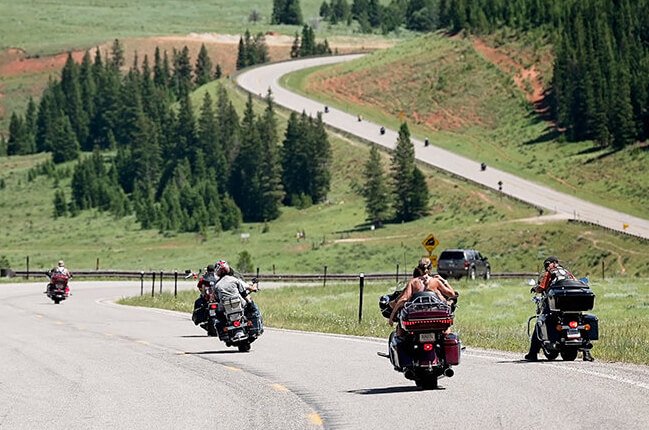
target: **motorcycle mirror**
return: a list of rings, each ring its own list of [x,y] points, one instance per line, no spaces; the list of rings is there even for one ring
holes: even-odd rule
[[[530,286],[534,286],[536,285],[536,281],[535,280],[530,278],[530,279],[527,280],[527,285]]]
[[[589,278],[587,277],[581,277],[583,278],[579,278],[579,281],[587,285],[589,285]]]

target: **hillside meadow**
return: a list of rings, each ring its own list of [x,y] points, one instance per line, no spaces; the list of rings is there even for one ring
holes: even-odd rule
[[[389,49],[374,52],[359,60],[319,69],[298,72],[283,79],[286,85],[330,105],[349,110],[394,129],[403,121],[408,121],[414,136],[421,138],[428,137],[432,143],[468,157],[533,180],[572,195],[645,218],[649,216],[649,171],[645,168],[649,158],[649,144],[638,143],[618,152],[599,147],[590,141],[566,143],[551,123],[543,120],[543,112],[528,99],[529,94],[520,88],[520,76],[513,59],[509,68],[500,66],[498,58],[492,58],[495,51],[471,38],[450,37],[437,33],[414,38]],[[542,80],[548,81],[551,77],[545,75]]]
[[[0,209],[2,216],[0,255],[6,255],[13,267],[22,268],[28,255],[32,268],[47,268],[60,258],[64,258],[72,269],[94,269],[98,258],[101,268],[148,270],[197,269],[220,257],[236,262],[241,251],[246,250],[251,254],[254,266],[267,273],[274,269],[277,273],[321,273],[326,265],[329,273],[388,272],[410,266],[425,253],[420,241],[432,232],[441,243],[439,249],[455,247],[474,247],[489,257],[493,272],[514,271],[534,271],[547,254],[557,254],[578,273],[600,273],[603,263],[606,276],[641,276],[649,272],[649,263],[645,257],[649,247],[646,242],[596,228],[538,217],[535,209],[499,194],[429,168],[424,169],[431,193],[430,216],[411,223],[393,224],[372,231],[366,223],[363,201],[358,192],[363,182],[362,165],[370,152],[367,146],[340,136],[330,135],[334,153],[332,188],[326,203],[305,209],[283,208],[280,218],[266,224],[246,224],[236,231],[222,232],[208,231],[206,236],[141,229],[133,216],[120,219],[92,210],[75,217],[53,218],[53,193],[58,185],[70,197],[69,181],[73,163],[58,166],[56,175],[38,175],[30,181],[29,171],[49,158],[47,154],[0,158]],[[231,98],[240,113],[246,97],[225,80]],[[216,92],[216,82],[197,90],[193,97],[195,106],[199,103],[205,91]],[[279,112],[280,128],[283,134],[287,114]],[[383,168],[387,170],[390,155],[384,153]],[[305,232],[305,238],[297,240],[297,232]]]

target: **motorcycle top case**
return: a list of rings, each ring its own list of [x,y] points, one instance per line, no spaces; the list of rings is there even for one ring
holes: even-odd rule
[[[400,317],[401,323],[403,328],[408,331],[441,331],[445,330],[453,324],[453,315],[449,306],[443,303],[432,293],[424,292],[415,294],[411,300],[406,304],[401,312]]]
[[[580,312],[592,310],[594,306],[595,295],[590,288],[590,287],[577,280],[563,280],[550,287],[547,292],[548,303],[551,311],[572,312]]]

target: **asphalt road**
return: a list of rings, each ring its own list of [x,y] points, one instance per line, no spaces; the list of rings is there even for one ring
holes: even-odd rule
[[[629,215],[585,201],[567,194],[556,191],[525,179],[488,166],[485,171],[481,171],[479,161],[471,160],[434,146],[432,141],[428,147],[424,147],[423,141],[412,139],[415,146],[415,155],[418,160],[498,191],[498,181],[502,182],[502,192],[518,199],[560,214],[565,217],[593,223],[641,237],[649,238],[649,220]],[[284,74],[306,68],[354,60],[363,55],[355,55],[322,57],[270,64],[254,68],[237,75],[237,84],[251,93],[264,96],[270,87],[277,104],[301,113],[303,111],[313,116],[325,109],[321,103],[293,93],[279,85],[279,80]],[[385,134],[381,135],[379,131],[381,125],[365,120],[359,122],[354,112],[347,113],[330,107],[329,113],[323,114],[323,121],[327,124],[343,131],[388,148],[395,148],[398,132],[387,128]],[[624,225],[628,225],[625,231]]]
[[[553,428],[588,429],[645,429],[649,420],[649,367],[579,361],[526,363],[520,360],[521,354],[501,353],[467,348],[453,378],[441,380],[439,390],[421,391],[392,369],[388,361],[375,353],[387,349],[383,340],[268,329],[248,353],[240,353],[207,336],[191,322],[189,314],[121,306],[111,302],[119,296],[139,294],[139,283],[117,282],[73,283],[73,297],[56,306],[42,293],[44,282],[36,284],[0,284],[0,429],[176,429],[180,428],[253,429],[394,429],[398,428],[529,429]]]

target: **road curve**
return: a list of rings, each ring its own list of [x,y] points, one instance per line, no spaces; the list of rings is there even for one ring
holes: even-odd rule
[[[649,420],[649,367],[579,361],[526,363],[519,360],[522,355],[467,349],[453,378],[440,380],[440,390],[422,391],[391,369],[389,362],[375,353],[386,349],[383,340],[268,329],[248,353],[238,353],[206,335],[190,321],[189,314],[114,305],[115,297],[139,294],[139,283],[91,282],[73,284],[73,297],[56,306],[42,294],[43,284],[0,284],[0,363],[0,429],[105,429],[196,428],[307,429],[379,429],[412,428],[523,429],[554,427],[612,429],[642,429]]]
[[[649,220],[633,216],[594,204],[491,167],[482,172],[479,163],[433,145],[424,148],[422,140],[412,139],[415,146],[415,155],[418,160],[496,190],[498,189],[498,181],[502,181],[502,192],[518,199],[563,215],[567,218],[576,219],[601,225],[605,227],[637,236],[649,238]],[[279,79],[285,74],[302,69],[359,59],[363,54],[351,55],[311,58],[271,64],[257,67],[239,74],[236,79],[239,86],[256,95],[265,95],[271,89],[276,103],[289,109],[314,116],[323,110],[323,104],[294,93],[279,85]],[[356,115],[329,107],[329,113],[323,115],[323,122],[335,128],[388,148],[394,149],[398,134],[395,130],[386,129],[384,136],[379,133],[380,125],[366,120],[359,122]]]

